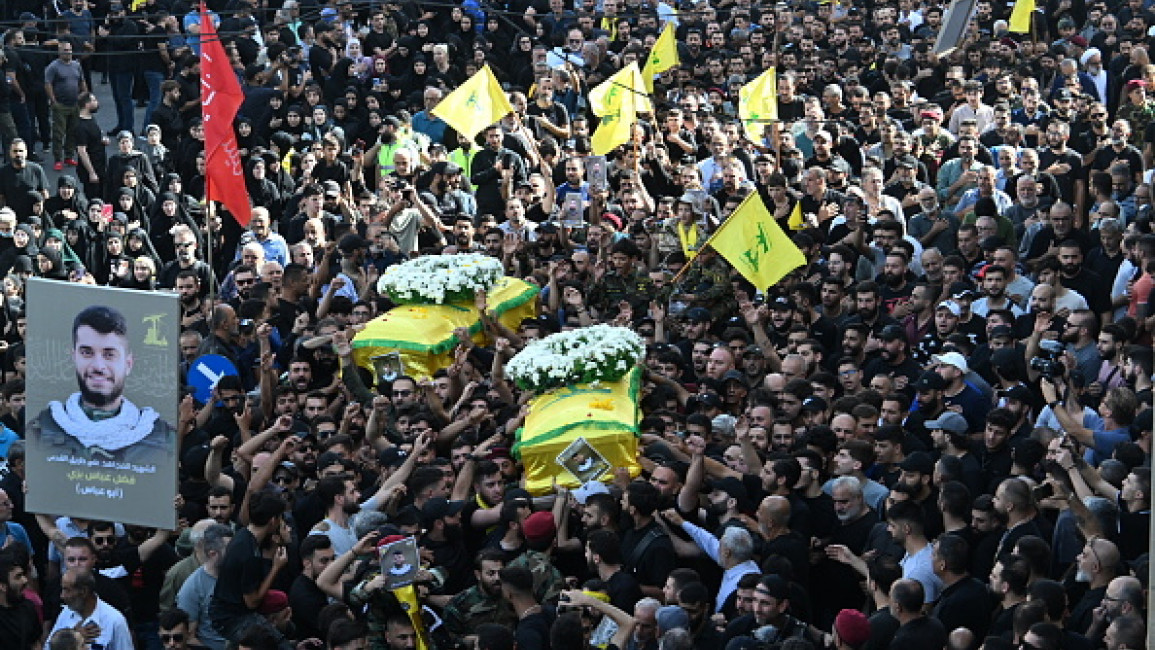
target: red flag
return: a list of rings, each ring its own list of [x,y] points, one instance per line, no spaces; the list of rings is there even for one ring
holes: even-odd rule
[[[240,225],[246,228],[252,216],[233,124],[236,114],[244,99],[239,83],[218,36],[210,15],[202,3],[200,11],[201,19],[200,43],[201,47],[201,96],[205,141],[206,163],[206,200],[220,201]]]

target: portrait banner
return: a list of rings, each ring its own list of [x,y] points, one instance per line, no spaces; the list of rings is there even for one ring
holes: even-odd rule
[[[169,529],[175,528],[178,454],[177,410],[180,397],[178,366],[179,306],[177,295],[29,279],[27,309],[27,509],[32,512],[63,515]]]

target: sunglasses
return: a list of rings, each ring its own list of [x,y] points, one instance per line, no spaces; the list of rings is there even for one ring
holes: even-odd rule
[[[162,633],[158,635],[162,643],[167,643],[171,642],[176,643],[182,643],[185,639],[187,635],[181,634],[166,634]]]

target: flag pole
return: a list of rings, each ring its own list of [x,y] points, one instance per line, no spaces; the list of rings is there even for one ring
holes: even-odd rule
[[[213,238],[213,221],[215,217],[215,206],[209,190],[210,180],[206,169],[205,184],[206,214],[205,227],[205,235],[206,251],[205,249],[206,263],[209,268],[209,290],[208,294],[210,302],[210,308],[215,302],[217,290],[216,291],[215,273],[212,254],[213,246],[212,242]]]
[[[710,245],[713,240],[726,224],[733,215],[739,213],[753,197],[759,194],[756,189],[749,192],[737,208],[732,211],[729,217],[720,223],[718,227],[703,244],[699,247],[699,251]],[[696,254],[690,258],[670,281],[670,285],[676,285],[677,281],[687,272],[693,263],[699,256]]]

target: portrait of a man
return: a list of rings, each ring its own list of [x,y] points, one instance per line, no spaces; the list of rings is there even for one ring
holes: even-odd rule
[[[126,319],[119,311],[107,306],[91,306],[78,313],[73,322],[71,355],[79,390],[63,401],[53,400],[29,425],[29,436],[37,439],[42,450],[50,454],[67,454],[88,459],[125,461],[135,463],[156,462],[159,453],[174,452],[176,430],[151,407],[138,407],[124,395],[125,383],[133,368],[134,358],[129,339]]]

